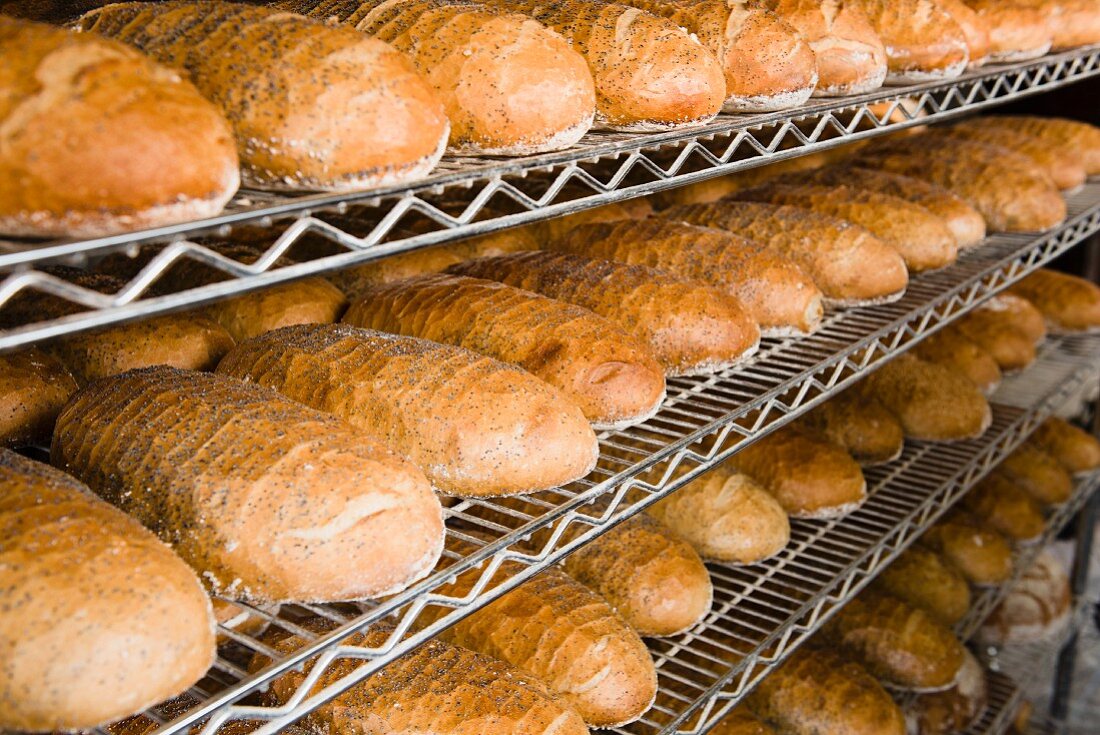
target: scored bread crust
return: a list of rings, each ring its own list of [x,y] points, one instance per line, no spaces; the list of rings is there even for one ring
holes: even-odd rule
[[[0,446],[22,446],[30,444],[48,444],[56,418],[71,395],[79,388],[72,375],[58,360],[47,353],[33,347],[16,352],[0,355]]]
[[[1035,445],[1025,442],[1008,455],[998,466],[997,470],[1010,477],[1037,502],[1047,505],[1064,503],[1073,493],[1073,480],[1069,473],[1054,457]]]
[[[1034,499],[1010,477],[1001,472],[994,471],[977,483],[963,498],[961,506],[974,515],[982,518],[991,526],[1015,542],[1024,543],[1035,539],[1042,534],[1046,524],[1041,504]]]
[[[906,84],[954,78],[964,71],[969,61],[969,47],[963,30],[951,15],[931,0],[847,0],[863,11],[880,37],[886,50],[888,65],[887,84]]]
[[[1026,3],[997,0],[963,0],[988,25],[990,38],[989,59],[993,62],[1016,62],[1041,57],[1051,50],[1054,39],[1054,33],[1044,12]]]
[[[1022,132],[1002,127],[989,127],[981,125],[982,117],[954,125],[937,129],[938,134],[956,137],[961,139],[987,143],[1008,149],[1027,157],[1044,170],[1056,186],[1063,191],[1076,189],[1085,183],[1087,176],[1084,168],[1077,155],[1063,148],[1049,146],[1032,136]]]
[[[905,601],[912,606],[923,610],[943,625],[952,626],[962,619],[970,608],[971,596],[966,577],[945,557],[921,544],[915,544],[898,556],[872,583],[874,587]]]
[[[963,0],[936,0],[938,5],[952,17],[959,26],[962,31],[967,43],[969,59],[969,68],[979,67],[988,62],[991,49],[990,29],[988,20],[982,17]]]
[[[1012,572],[1012,554],[1010,545],[1003,535],[966,513],[959,511],[933,525],[921,538],[921,543],[944,556],[964,575],[971,584],[979,586],[990,586],[998,584],[1009,578]]]
[[[598,425],[621,426],[646,420],[658,410],[665,394],[663,370],[648,348],[607,320],[583,308],[498,283],[453,275],[429,275],[369,288],[345,313],[344,323],[456,345],[520,366],[556,387],[581,408],[587,418]]]
[[[85,730],[133,713],[186,690],[205,674],[215,657],[214,623],[209,602],[194,572],[138,522],[93,496],[83,484],[55,469],[0,448],[0,477],[4,490],[0,505],[0,582],[5,594],[0,610],[0,728],[23,731]]]
[[[1036,430],[1029,439],[1031,443],[1049,454],[1061,463],[1066,470],[1072,474],[1086,473],[1100,466],[1100,441],[1087,432],[1057,417],[1049,417]]]
[[[174,548],[218,595],[264,602],[350,600],[396,592],[429,572],[441,550],[443,529],[440,506],[423,474],[380,444],[333,417],[285,399],[276,392],[221,376],[160,367],[133,371],[94,383],[75,395],[58,419],[51,454],[53,463],[86,480],[98,494],[140,520]]]
[[[763,335],[808,334],[817,329],[823,316],[822,293],[806,273],[790,258],[768,247],[726,231],[655,218],[583,225],[557,239],[549,240],[543,245],[548,249],[654,268],[676,277],[708,283],[739,299],[758,322]]]
[[[904,449],[904,434],[903,427],[894,415],[872,396],[866,395],[854,387],[830,399],[804,416],[800,423],[845,449],[864,467],[890,462],[899,457]]]
[[[496,281],[589,309],[613,322],[650,348],[669,376],[677,376],[716,373],[735,365],[754,354],[759,346],[760,330],[755,320],[738,299],[718,289],[702,283],[684,281],[648,267],[549,251],[530,251],[470,260],[447,268],[447,273]]]
[[[1080,160],[1089,175],[1100,174],[1100,128],[1084,122],[1064,118],[1017,115],[990,115],[982,117],[983,126],[987,127],[991,126],[1006,127],[1041,139],[1048,145],[1067,149]]]
[[[89,12],[77,22],[77,27],[131,44],[162,63],[187,72],[200,91],[217,104],[233,126],[246,182],[260,188],[350,190],[403,182],[426,175],[441,158],[448,136],[448,121],[430,86],[417,74],[409,58],[384,43],[347,28],[332,26],[278,10],[232,3],[173,0],[169,2],[118,3]]]
[[[1070,618],[1072,598],[1068,576],[1057,558],[1048,550],[1044,550],[1016,583],[979,629],[975,637],[982,643],[994,645],[1025,643],[1041,640],[1062,627]]]
[[[458,347],[342,325],[309,325],[276,330],[238,346],[220,364],[217,372],[266,386],[314,408],[334,414],[405,455],[425,473],[439,491],[464,496],[512,495],[551,488],[584,477],[595,465],[599,450],[596,438],[581,411],[556,389],[518,368]]]
[[[920,359],[945,366],[967,377],[988,397],[999,385],[1002,379],[1002,372],[997,362],[990,353],[965,335],[953,324],[927,337],[917,344],[913,350],[913,354]]]
[[[1009,288],[1010,292],[1031,302],[1044,316],[1048,329],[1054,333],[1090,332],[1100,328],[1100,286],[1081,277],[1040,268]]]

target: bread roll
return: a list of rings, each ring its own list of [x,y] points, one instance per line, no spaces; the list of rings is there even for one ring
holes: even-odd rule
[[[837,305],[855,305],[893,301],[901,297],[908,282],[908,273],[901,255],[861,227],[836,218],[793,207],[753,202],[723,202],[678,206],[661,213],[667,219],[726,230],[750,238],[795,261],[815,282],[828,302]]]
[[[801,647],[763,680],[747,697],[748,706],[760,717],[776,725],[780,733],[795,735],[820,735],[827,733],[850,735],[904,735],[906,731],[902,712],[874,677],[859,665],[845,658],[833,650],[807,645]]]
[[[443,104],[450,122],[450,146],[457,151],[482,154],[525,155],[569,147],[580,139],[593,122],[596,101],[592,78],[584,58],[560,35],[523,15],[495,11],[467,0],[281,0],[275,4],[290,11],[351,26],[408,54]]]
[[[1071,474],[1087,473],[1100,466],[1100,444],[1095,437],[1060,418],[1050,417],[1045,420],[1030,437],[1030,443],[1052,456]]]
[[[1041,505],[1036,501],[1011,478],[995,470],[977,483],[962,499],[961,506],[1013,541],[1024,542],[1032,540],[1042,534],[1045,524]]]
[[[1010,287],[1010,292],[1031,302],[1044,316],[1048,329],[1055,333],[1093,331],[1100,327],[1100,286],[1079,277],[1041,268]]]
[[[997,362],[991,354],[966,336],[953,325],[949,326],[925,338],[917,344],[913,351],[914,355],[922,360],[939,364],[965,376],[975,384],[984,395],[990,395],[1000,385],[1002,373]]]
[[[20,446],[30,444],[48,444],[56,418],[67,400],[78,387],[74,378],[63,365],[49,354],[32,347],[22,351],[0,355],[0,446]]]
[[[956,685],[944,691],[918,695],[906,713],[909,730],[914,735],[946,735],[957,732],[964,732],[985,710],[988,700],[988,688],[985,670],[969,650],[964,649],[963,662]]]
[[[709,735],[776,735],[776,731],[770,726],[752,714],[745,705],[739,705],[729,712],[713,727],[709,731]]]
[[[826,640],[831,641],[862,664],[874,675],[888,684],[916,691],[936,691],[951,686],[955,681],[963,662],[964,648],[949,629],[918,608],[912,607],[900,599],[868,588],[852,599],[824,625],[820,633]]]
[[[348,28],[335,27],[276,10],[226,2],[173,1],[167,2],[131,2],[114,4],[89,12],[78,21],[77,27],[132,44],[153,58],[188,74],[201,92],[220,107],[235,131],[245,181],[253,187],[274,189],[316,189],[347,191],[408,181],[426,175],[441,157],[449,133],[445,112],[429,84],[417,74],[410,60],[390,46]]]
[[[957,22],[942,8],[931,0],[848,0],[865,13],[886,48],[888,65],[887,84],[909,84],[957,77],[964,71],[969,60],[967,37]]]
[[[561,238],[545,243],[548,249],[656,268],[678,278],[704,282],[719,288],[740,300],[759,323],[762,334],[769,336],[785,336],[810,333],[819,326],[823,315],[822,293],[794,260],[772,249],[728,232],[654,218],[642,220],[588,225],[577,228]]]
[[[725,77],[725,99],[722,110],[726,112],[747,112],[785,109],[799,106],[810,97],[818,80],[815,52],[793,27],[774,14],[747,0],[628,0],[631,5],[665,17],[687,30],[717,57]]]
[[[0,154],[0,234],[39,237],[95,237],[216,215],[235,192],[239,182],[237,158],[230,129],[219,113],[187,80],[116,42],[78,35],[44,25],[0,16],[0,54],[6,61],[0,91],[6,101],[0,111],[6,142]]]
[[[736,201],[753,201],[792,206],[839,218],[860,225],[901,254],[910,272],[918,272],[942,267],[953,263],[958,255],[954,236],[943,221],[922,206],[888,194],[841,185],[827,186],[808,184],[785,184],[771,183],[734,193],[730,198]]]
[[[1061,223],[1066,215],[1066,203],[1045,172],[1026,157],[997,146],[927,134],[875,141],[853,159],[859,164],[919,178],[941,185],[958,195],[981,213],[991,231],[1028,232],[1048,229]],[[937,154],[929,157],[928,150],[934,150]]]
[[[1064,626],[1069,620],[1072,599],[1068,575],[1056,557],[1044,549],[985,621],[975,637],[983,643],[991,645],[1022,644],[1044,639]]]
[[[969,60],[969,68],[979,67],[987,63],[991,48],[990,29],[988,20],[982,17],[963,0],[936,0],[937,5],[951,16],[959,26],[962,31],[967,43]]]
[[[1018,371],[1027,367],[1036,359],[1036,342],[1015,316],[1014,309],[1019,304],[995,298],[988,302],[989,308],[979,307],[961,317],[954,325],[954,329],[978,345],[992,356],[1002,370],[1006,372]]]
[[[767,0],[760,5],[774,12],[798,31],[814,51],[817,63],[818,81],[814,96],[843,96],[866,93],[883,85],[887,72],[886,51],[880,38],[861,9],[851,3],[824,3],[819,0]]]
[[[800,427],[788,425],[766,436],[743,449],[732,458],[733,465],[769,491],[792,518],[835,518],[851,513],[866,499],[866,483],[860,467],[842,447]]]
[[[703,558],[730,564],[752,564],[774,556],[786,546],[790,537],[790,525],[785,511],[774,497],[745,474],[738,472],[728,462],[694,479],[650,507],[647,512],[692,545]]]
[[[1053,32],[1042,12],[1023,3],[1000,0],[964,0],[988,26],[990,40],[989,59],[994,62],[1017,62],[1040,57],[1050,51],[1053,43]]]
[[[1037,137],[1050,146],[1064,147],[1076,154],[1090,176],[1100,173],[1100,128],[1084,122],[1063,118],[1017,115],[991,115],[981,117],[983,127],[1005,127]]]
[[[441,735],[481,735],[485,733],[508,733],[516,735],[587,735],[588,730],[575,710],[541,681],[501,661],[434,638],[372,674],[306,715],[299,723],[312,733],[360,732],[365,733],[430,733]],[[263,696],[267,706],[287,705],[308,677],[317,658],[306,661],[303,671],[291,670],[274,680]],[[365,661],[352,657],[343,657],[330,662],[308,692],[311,696],[353,674]],[[281,655],[290,655],[310,643],[305,637],[273,629],[265,637],[265,642]],[[378,625],[344,639],[344,645],[374,648],[382,646],[393,631],[389,626]],[[299,622],[297,626],[313,633],[325,633],[334,626],[326,618],[314,617]],[[250,669],[255,673],[271,661],[261,654],[255,654]]]
[[[581,408],[588,420],[604,426],[623,426],[647,419],[657,411],[664,396],[663,371],[648,348],[593,312],[501,284],[472,278],[444,275],[431,275],[372,288],[350,307],[344,318],[345,323],[461,346],[521,367],[558,388]]]
[[[1052,34],[1052,50],[1062,50],[1100,42],[1100,15],[1093,0],[1019,0],[1025,5],[1036,9],[1043,15],[1047,25]]]
[[[922,543],[941,554],[960,570],[971,584],[983,586],[996,585],[1008,579],[1012,572],[1012,556],[1009,544],[1002,534],[982,524],[978,520],[963,513],[953,513],[949,518],[942,519],[925,532],[921,539]]]
[[[187,689],[205,674],[215,657],[214,624],[208,600],[194,573],[172,552],[134,520],[92,496],[84,485],[56,470],[0,448],[0,588],[4,589],[0,618],[0,729],[40,731],[88,729],[143,709]]]
[[[739,300],[721,290],[705,284],[678,279],[648,267],[545,251],[533,251],[467,261],[448,268],[447,273],[496,281],[589,309],[609,320],[650,348],[669,376],[693,375],[720,372],[754,354],[759,346],[760,332],[758,325]]]
[[[880,402],[898,418],[907,437],[929,441],[957,441],[975,438],[983,434],[991,424],[992,414],[989,404],[978,388],[968,378],[941,365],[924,361],[908,353],[897,356],[865,379],[865,391]]]
[[[268,387],[318,410],[330,412],[407,457],[444,493],[466,496],[510,495],[555,487],[583,477],[595,466],[599,446],[581,411],[558,391],[520,369],[461,348],[341,325],[291,327],[274,331],[238,346],[218,366],[221,373]]]
[[[937,128],[937,134],[999,146],[1025,156],[1045,171],[1055,185],[1062,190],[1074,190],[1084,184],[1087,177],[1084,167],[1076,154],[1058,147],[1051,147],[1035,137],[1022,132],[1002,127],[987,127],[981,124],[985,119],[980,117],[947,127]]]
[[[1068,500],[1073,491],[1073,482],[1071,476],[1055,458],[1036,446],[1024,443],[1007,456],[998,467],[999,471],[1010,477],[1035,500],[1045,505],[1059,504]]]
[[[850,389],[832,398],[808,413],[801,420],[802,425],[822,434],[830,441],[844,448],[863,466],[872,466],[890,462],[899,457],[904,449],[904,434],[901,424],[894,415],[872,396],[863,395],[858,389]]]
[[[160,367],[134,371],[90,385],[73,397],[57,421],[51,455],[54,464],[87,481],[97,493],[151,528],[199,572],[218,595],[262,602],[348,600],[392,593],[426,574],[439,555],[442,544],[441,508],[424,477],[407,462],[335,418],[283,398],[273,391],[224,377]]]
[[[943,625],[952,626],[961,620],[970,608],[971,600],[970,590],[966,578],[948,559],[920,544],[915,544],[900,554],[872,583],[875,588],[894,596],[925,612]]]

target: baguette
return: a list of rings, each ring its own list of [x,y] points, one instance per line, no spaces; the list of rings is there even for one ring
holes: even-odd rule
[[[49,443],[55,420],[68,399],[78,388],[75,379],[61,363],[49,354],[32,347],[22,351],[0,355],[0,446],[44,445]]]
[[[1021,370],[1033,363],[1037,356],[1034,332],[1029,332],[1023,321],[1016,318],[1014,311],[1022,299],[1009,300],[996,297],[987,304],[971,311],[955,322],[954,329],[978,345],[992,356],[1002,371],[1009,372]],[[1043,327],[1041,315],[1038,326]]]
[[[335,27],[276,10],[226,2],[173,1],[167,2],[130,2],[114,4],[87,13],[77,23],[78,28],[129,43],[160,62],[187,73],[201,92],[219,106],[235,130],[244,179],[250,186],[273,189],[317,189],[344,191],[404,182],[425,176],[440,159],[448,137],[447,117],[430,86],[416,72],[410,60],[391,47],[348,28]]]
[[[794,260],[772,249],[725,231],[652,218],[644,220],[585,225],[577,228],[561,238],[545,243],[548,249],[655,268],[678,278],[707,283],[740,300],[758,322],[763,336],[782,336],[811,333],[819,327],[823,314],[822,293]]]
[[[999,385],[1002,379],[1002,372],[997,362],[989,352],[967,337],[952,324],[948,327],[927,337],[916,345],[912,353],[922,360],[939,364],[965,376],[975,384],[984,395],[990,395]]]
[[[909,84],[958,77],[965,69],[969,60],[967,37],[951,15],[931,0],[847,0],[865,13],[886,48],[888,67],[886,84]]]
[[[348,324],[429,339],[470,349],[505,362],[516,364],[556,387],[581,408],[587,418],[600,426],[623,426],[650,418],[658,409],[666,391],[661,367],[648,349],[608,321],[584,309],[504,285],[478,279],[445,275],[430,275],[372,288],[350,307],[343,319]]]
[[[1082,278],[1046,269],[1038,269],[1009,288],[1009,292],[1030,301],[1044,316],[1048,329],[1054,333],[1067,333],[1093,331],[1100,328],[1100,286]]]
[[[300,722],[313,735],[342,732],[383,733],[431,733],[435,735],[481,735],[485,733],[509,733],[515,735],[587,735],[588,731],[578,713],[559,695],[551,691],[546,684],[501,661],[434,638],[346,690],[306,715]],[[275,679],[263,696],[267,706],[286,706],[306,680],[317,660],[307,660],[302,671],[291,670]],[[308,692],[311,696],[351,675],[366,662],[353,657],[343,657],[329,663]],[[263,641],[276,652],[288,657],[311,642],[303,636],[272,628]],[[375,648],[384,644],[393,628],[378,625],[346,638],[342,645]],[[297,623],[299,629],[318,634],[330,631],[335,624],[324,618],[311,617]],[[255,673],[271,662],[264,654],[255,653],[249,669]]]
[[[938,6],[951,16],[959,26],[962,31],[967,43],[969,60],[969,68],[979,67],[988,62],[991,49],[990,27],[987,19],[983,18],[963,0],[936,0]]]
[[[497,11],[469,0],[280,0],[276,5],[290,11],[352,27],[409,55],[445,107],[450,123],[450,148],[458,153],[524,155],[566,148],[577,142],[593,123],[596,101],[592,78],[585,60],[561,35],[522,15]]]
[[[927,441],[957,441],[975,438],[982,435],[992,423],[992,412],[989,404],[979,389],[968,378],[941,365],[924,361],[908,353],[898,356],[867,377],[864,383],[866,394],[874,397],[898,418],[907,437]]]
[[[743,449],[730,460],[735,467],[768,490],[790,516],[798,518],[834,518],[849,514],[858,508],[866,498],[866,482],[858,463],[840,446],[797,426],[785,426]]]
[[[991,115],[980,118],[984,127],[997,127],[1008,128],[1031,135],[1040,139],[1050,146],[1064,148],[1075,154],[1084,167],[1088,175],[1100,174],[1100,127],[1076,120],[1061,118],[1015,115]]]
[[[1042,534],[1045,524],[1041,505],[1035,500],[1011,478],[1003,473],[994,471],[981,480],[964,496],[961,506],[972,514],[983,519],[992,527],[1011,540],[1018,542],[1027,542],[1035,539]]]
[[[943,625],[953,626],[963,618],[970,608],[971,596],[966,577],[947,559],[936,552],[920,544],[915,544],[907,549],[878,576],[872,584],[874,588],[894,596],[925,612]]]
[[[746,706],[742,705],[734,708],[721,719],[709,731],[709,735],[777,735],[776,731],[769,725],[751,713]]]
[[[831,641],[867,668],[869,672],[888,684],[914,691],[938,691],[954,684],[961,668],[965,650],[950,630],[922,611],[890,595],[869,588],[856,596],[825,624],[821,633],[825,640]]]
[[[1005,2],[1001,0],[963,0],[988,25],[990,41],[989,61],[1002,63],[1023,61],[1040,57],[1049,52],[1053,44],[1053,32],[1043,12],[1022,2]]]
[[[1042,13],[1052,34],[1052,50],[1063,50],[1100,42],[1100,15],[1093,0],[1017,0],[1023,4],[1036,9]]]
[[[723,202],[678,206],[661,213],[666,219],[725,230],[750,238],[795,261],[815,282],[828,302],[837,305],[857,305],[888,302],[900,298],[908,283],[908,272],[900,255],[863,228],[836,218],[792,207],[752,202]]]
[[[964,513],[957,512],[933,525],[921,538],[922,543],[941,554],[957,568],[971,584],[982,586],[998,585],[1010,577],[1012,572],[1012,557],[1010,545],[1002,534],[982,524],[975,518]]]
[[[812,430],[818,432],[830,441],[844,448],[863,466],[871,466],[891,462],[900,456],[904,448],[904,433],[902,425],[894,415],[872,396],[863,395],[858,389],[850,389],[827,401],[804,416],[801,423]]]
[[[330,412],[369,435],[381,439],[420,468],[440,492],[464,496],[512,495],[555,487],[583,477],[594,468],[599,449],[596,438],[580,410],[555,389],[520,369],[460,348],[341,325],[291,327],[274,331],[238,346],[223,359],[217,372],[268,387],[321,411]]]
[[[1070,617],[1072,598],[1068,575],[1056,557],[1048,551],[1043,550],[989,616],[978,631],[976,637],[980,642],[989,645],[1023,644],[1042,640],[1065,625]]]
[[[826,186],[809,184],[770,183],[738,192],[729,198],[735,201],[752,201],[792,206],[850,221],[865,228],[901,255],[910,273],[940,268],[953,263],[958,255],[954,236],[943,221],[922,206],[888,194],[841,185]]]
[[[218,595],[262,602],[348,600],[396,592],[427,573],[440,554],[443,532],[440,506],[423,474],[388,450],[334,418],[285,399],[273,391],[220,376],[160,367],[133,371],[92,384],[75,395],[58,418],[51,454],[52,463],[87,481],[94,491],[147,525],[201,573],[204,580]]]
[[[89,729],[143,709],[187,689],[205,674],[215,657],[214,623],[208,599],[194,573],[172,552],[134,520],[91,495],[83,484],[52,468],[0,448],[0,583],[5,601],[0,610],[0,729],[34,731]]]
[[[1030,443],[1051,455],[1071,474],[1087,473],[1100,466],[1100,442],[1091,434],[1057,417],[1048,417],[1035,431],[1030,438]]]
[[[988,688],[985,670],[969,650],[964,649],[963,662],[956,685],[945,691],[919,695],[906,714],[909,731],[915,735],[944,735],[966,731],[985,710],[988,700]]]
[[[1007,456],[998,467],[999,471],[1011,478],[1036,501],[1045,505],[1059,504],[1065,502],[1073,494],[1073,478],[1056,459],[1045,451],[1032,444],[1024,443]]]
[[[0,55],[6,62],[0,93],[6,100],[0,116],[5,143],[0,153],[0,234],[37,237],[95,237],[217,215],[240,184],[237,157],[229,125],[188,81],[121,44],[98,38],[84,37],[44,25],[0,16]]]
[[[985,118],[976,118],[953,126],[937,128],[937,134],[999,146],[1025,156],[1045,171],[1055,185],[1062,190],[1074,190],[1083,185],[1087,177],[1084,167],[1076,154],[1061,148],[1048,146],[1035,137],[1019,131],[1001,127],[988,127],[982,124]]]
[[[826,734],[863,735],[906,735],[903,713],[874,677],[858,664],[846,659],[834,650],[808,645],[800,648],[762,680],[746,699],[749,708],[763,719],[776,725],[779,732],[785,735],[822,735]]]
[[[709,285],[681,280],[647,267],[544,251],[532,251],[468,261],[449,267],[446,272],[456,275],[492,280],[586,308],[608,319],[640,342],[648,346],[670,377],[720,372],[754,354],[759,346],[760,330],[752,316],[736,298]]]

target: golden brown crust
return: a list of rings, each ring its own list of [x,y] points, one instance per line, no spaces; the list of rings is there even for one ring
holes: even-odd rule
[[[1100,442],[1091,434],[1057,417],[1050,417],[1043,422],[1031,436],[1030,443],[1048,453],[1061,463],[1066,470],[1073,474],[1087,472],[1100,466]]]
[[[87,729],[141,710],[186,689],[206,673],[215,656],[214,624],[208,600],[194,573],[172,552],[134,520],[91,495],[83,484],[52,468],[0,448],[0,585],[5,593],[0,612],[0,726],[7,730],[43,731]],[[132,584],[135,579],[155,580],[155,584]]]
[[[841,304],[854,304],[890,300],[900,297],[908,283],[908,274],[903,260],[898,253],[863,228],[836,218],[794,207],[752,202],[720,202],[679,206],[661,212],[665,219],[726,230],[744,237],[748,237],[793,260],[808,273],[828,300]]]
[[[981,66],[987,63],[991,48],[990,30],[988,20],[982,17],[963,0],[937,0],[937,4],[953,18],[962,31],[967,43],[970,68]]]
[[[978,519],[961,512],[956,512],[932,526],[921,538],[922,543],[946,557],[974,585],[996,585],[1009,578],[1012,571],[1012,560],[1011,547],[1003,535],[981,523]]]
[[[48,444],[56,418],[68,399],[78,388],[75,379],[60,362],[48,354],[33,347],[22,351],[0,355],[0,446],[20,446],[30,444]]]
[[[365,264],[334,272],[327,276],[349,299],[355,300],[372,287],[426,274],[441,272],[451,265],[463,262],[464,258],[462,253],[451,247],[441,246],[400,253],[390,256],[382,257]]]
[[[648,345],[669,376],[676,376],[718,372],[731,366],[755,352],[759,344],[760,330],[755,320],[735,297],[706,284],[678,279],[648,267],[549,251],[532,251],[470,260],[447,268],[447,273],[496,281],[589,309],[613,322],[641,342]]]
[[[1028,300],[1042,313],[1050,330],[1056,333],[1089,331],[1100,328],[1100,286],[1079,277],[1041,268],[1010,287],[1010,292]]]
[[[951,15],[930,0],[849,0],[864,12],[885,46],[888,62],[887,84],[910,83],[952,78],[962,73],[970,59],[966,35]]]
[[[904,440],[903,427],[890,411],[873,397],[864,394],[857,389],[852,389],[832,398],[802,417],[802,424],[820,433],[834,443],[845,448],[855,459],[865,466],[888,462],[898,457],[903,450]]]
[[[357,599],[396,591],[430,571],[442,545],[441,510],[425,478],[411,465],[337,419],[281,397],[273,391],[224,377],[160,367],[134,371],[92,384],[75,395],[57,420],[51,456],[53,463],[86,480],[96,492],[150,527],[203,575],[204,581],[219,594],[264,602]]]
[[[441,492],[467,496],[509,495],[556,487],[585,476],[594,466],[598,453],[596,438],[580,410],[555,389],[514,366],[456,347],[342,325],[292,327],[272,332],[238,346],[220,364],[218,372],[274,389],[314,408],[334,414],[368,434],[383,441],[417,465]]]
[[[460,346],[520,366],[553,385],[581,407],[588,419],[599,424],[616,425],[643,420],[655,412],[664,396],[663,370],[647,348],[608,321],[587,310],[494,282],[449,275],[430,275],[370,288],[343,316],[346,323]]]
[[[1068,499],[1073,491],[1073,482],[1071,476],[1056,459],[1045,451],[1032,444],[1024,443],[1006,457],[998,467],[999,471],[1010,477],[1037,502],[1044,504],[1059,504]]]
[[[907,549],[878,576],[873,583],[874,587],[905,601],[912,606],[923,610],[943,625],[951,626],[963,618],[969,609],[971,600],[970,590],[965,576],[946,558],[924,546],[917,544]]]
[[[915,346],[913,354],[922,360],[943,365],[968,378],[986,395],[991,394],[1002,381],[1002,372],[997,362],[990,353],[958,330],[953,324],[925,338]]]
[[[626,220],[641,220],[650,217],[654,210],[649,198],[640,197],[605,204],[560,217],[556,217],[541,221],[520,229],[521,232],[529,232],[537,244],[532,249],[545,248],[547,243],[561,239],[572,230],[587,224],[618,222]],[[481,253],[487,256],[494,253]]]
[[[989,353],[1004,372],[1015,371],[1028,367],[1036,358],[1036,334],[1046,335],[1042,317],[1026,300],[1008,295],[1004,297],[998,296],[966,314],[955,323],[953,328]]]
[[[1038,9],[1019,2],[1005,2],[1001,0],[963,0],[988,25],[990,38],[989,59],[994,62],[1013,62],[1036,58],[1044,55],[1051,49],[1053,42],[1053,30],[1048,24],[1046,15]]]
[[[1048,551],[1044,550],[1013,586],[1007,595],[988,617],[979,630],[976,637],[983,643],[995,645],[1032,642],[1043,638],[1061,627],[1069,616],[1072,598],[1068,576],[1058,559]]]
[[[800,267],[790,258],[767,247],[728,232],[654,218],[642,220],[588,225],[577,228],[562,238],[545,243],[548,249],[655,268],[676,277],[708,283],[739,299],[759,323],[763,334],[811,333],[819,326],[823,313],[821,291]]]
[[[1034,539],[1044,531],[1045,523],[1041,505],[1034,499],[1010,477],[1000,472],[994,471],[977,483],[963,498],[960,506],[981,519],[1013,541],[1026,541]]]
[[[1089,175],[1100,174],[1100,128],[1081,121],[1062,118],[1015,115],[992,115],[981,118],[984,127],[992,126],[1005,127],[1034,136],[1044,141],[1047,145],[1062,147],[1077,155]]]
[[[1100,15],[1093,0],[1017,0],[1023,4],[1036,9],[1042,13],[1053,36],[1052,50],[1062,50],[1100,42]]]
[[[1056,186],[1062,190],[1076,189],[1085,183],[1087,176],[1084,167],[1077,154],[1061,147],[1051,147],[1033,136],[1023,132],[1004,127],[991,127],[983,124],[985,118],[978,117],[952,126],[937,129],[938,134],[990,144],[1008,149],[1027,157],[1044,170]]]
[[[758,718],[749,711],[746,706],[742,705],[735,708],[728,713],[709,731],[710,735],[776,735],[776,731],[766,723]]]
[[[958,732],[964,732],[985,710],[988,699],[988,688],[985,670],[969,650],[964,649],[964,659],[956,685],[945,691],[918,695],[907,713],[907,718],[915,735],[947,735]]]
[[[200,91],[219,106],[234,128],[245,180],[260,188],[349,190],[400,182],[426,175],[440,158],[449,133],[446,116],[431,87],[417,74],[410,60],[390,46],[348,28],[335,27],[277,10],[226,2],[193,2],[185,1],[119,3],[89,12],[78,21],[78,27],[128,43],[162,63],[187,72]]]

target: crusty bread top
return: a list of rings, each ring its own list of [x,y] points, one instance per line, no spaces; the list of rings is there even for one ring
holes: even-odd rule
[[[1080,277],[1047,269],[1039,269],[1009,288],[1011,292],[1028,300],[1043,313],[1050,330],[1059,333],[1069,332],[1090,331],[1100,328],[1100,286]]]
[[[1071,473],[1086,472],[1100,466],[1100,441],[1088,432],[1056,417],[1050,417],[1041,424],[1032,436],[1030,441],[1053,456]]]
[[[865,12],[885,45],[890,72],[906,80],[917,81],[956,76],[963,71],[969,60],[969,49],[966,36],[954,18],[932,0],[846,0],[854,3]]]
[[[73,376],[57,359],[33,347],[17,352],[0,355],[0,446],[18,446],[28,443],[48,443],[54,420],[68,399],[78,386]]]
[[[915,544],[906,550],[875,579],[873,586],[897,597],[923,610],[944,625],[954,625],[967,613],[971,602],[970,590],[965,576],[945,557],[921,544]]]
[[[1089,175],[1100,174],[1100,127],[1083,122],[1064,118],[1017,115],[990,115],[981,118],[983,126],[992,126],[1005,127],[1037,137],[1050,145],[1056,145],[1076,153]]]

